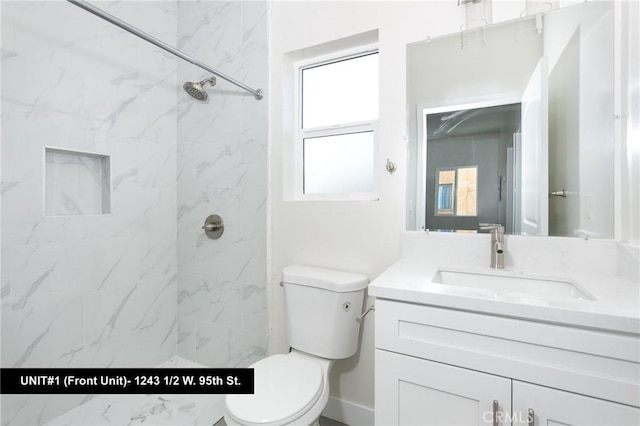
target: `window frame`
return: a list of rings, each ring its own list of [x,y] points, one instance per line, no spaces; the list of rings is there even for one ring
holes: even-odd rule
[[[447,183],[445,184],[438,184],[436,194],[436,207],[435,216],[455,216],[455,200],[456,200],[454,187],[455,183]],[[441,200],[443,193],[442,188],[447,188],[448,190],[449,204],[450,208],[446,208],[441,205]]]
[[[434,216],[450,217],[453,218],[478,217],[478,191],[477,187],[478,165],[468,165],[466,166],[457,166],[438,168],[436,175],[437,176],[435,184],[436,185],[434,205]],[[476,214],[459,214],[459,193],[460,187],[459,180],[460,170],[464,169],[475,169],[476,173],[476,183],[475,202]],[[451,186],[451,203],[452,209],[439,209],[440,186]],[[439,178],[440,173],[444,171],[450,171],[454,172],[454,183],[449,183],[441,184]]]
[[[379,54],[377,43],[339,51],[298,61],[294,65],[294,146],[294,200],[346,201],[350,200],[361,201],[379,200],[378,192],[380,175],[375,167],[378,162],[378,147],[379,111],[378,119],[305,129],[302,128],[303,108],[302,110],[303,83],[302,74],[304,70],[373,54]],[[344,135],[354,133],[373,132],[373,180],[373,192],[353,192],[308,194],[304,193],[304,140],[309,138]]]

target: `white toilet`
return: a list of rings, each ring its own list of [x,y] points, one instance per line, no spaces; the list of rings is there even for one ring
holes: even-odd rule
[[[362,275],[303,266],[290,266],[283,269],[283,283],[289,345],[293,348],[289,353],[270,356],[253,364],[250,368],[254,368],[254,395],[227,395],[225,419],[227,425],[267,425],[271,426],[290,425],[310,426],[318,424],[318,420],[329,398],[329,373],[336,359],[348,358],[355,354],[358,346],[359,324],[355,319],[361,314],[365,289],[368,283],[368,278]]]

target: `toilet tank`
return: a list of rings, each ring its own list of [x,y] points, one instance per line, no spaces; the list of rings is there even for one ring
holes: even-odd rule
[[[293,265],[283,269],[283,282],[287,331],[290,346],[298,350],[325,358],[334,359],[348,358],[357,352],[360,324],[355,320],[362,312],[365,288],[368,284],[368,278],[363,275],[305,266]]]

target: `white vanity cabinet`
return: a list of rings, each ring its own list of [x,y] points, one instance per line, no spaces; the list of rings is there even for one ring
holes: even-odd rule
[[[637,335],[574,327],[382,299],[376,299],[376,425],[577,425],[640,426],[640,349]]]
[[[470,425],[491,424],[495,401],[496,411],[506,413],[511,412],[511,380],[506,378],[381,350],[376,350],[376,425]]]

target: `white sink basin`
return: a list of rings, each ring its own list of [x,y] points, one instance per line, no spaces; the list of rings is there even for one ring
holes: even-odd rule
[[[506,273],[499,273],[438,269],[431,282],[451,286],[464,287],[472,289],[481,289],[483,293],[498,297],[505,295],[517,295],[534,298],[572,300],[595,300],[592,296],[580,289],[572,281],[558,278],[545,278],[517,275],[510,275]]]

